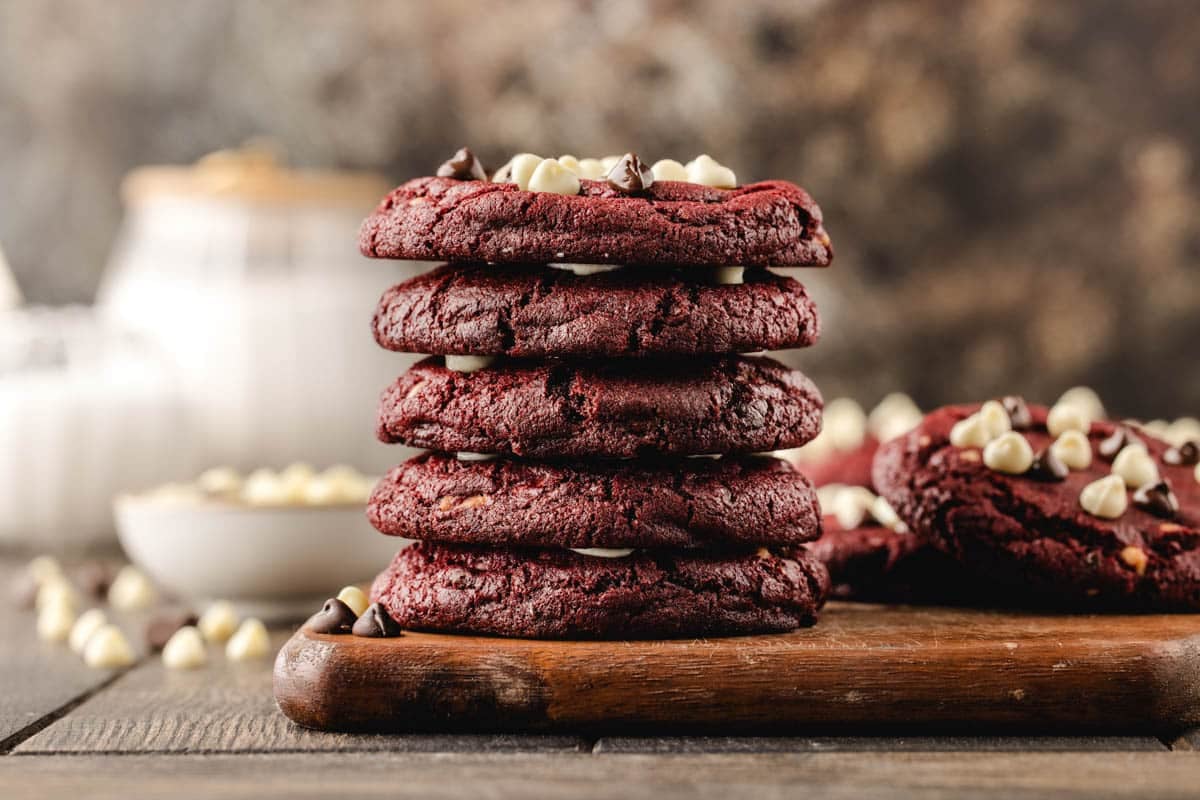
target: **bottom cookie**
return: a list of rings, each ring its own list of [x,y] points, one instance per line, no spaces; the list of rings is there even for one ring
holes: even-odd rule
[[[688,555],[658,551],[636,551],[622,558],[591,557],[566,550],[526,550],[443,545],[423,542],[402,550],[372,585],[371,600],[380,602],[403,627],[422,630],[533,638],[586,639],[668,638],[782,632],[813,624],[829,590],[828,575],[822,564],[802,549],[778,555],[765,552]]]

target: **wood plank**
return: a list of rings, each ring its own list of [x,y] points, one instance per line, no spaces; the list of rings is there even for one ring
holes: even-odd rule
[[[699,736],[695,737],[606,737],[596,742],[593,751],[598,754],[710,754],[826,752],[1159,752],[1169,749],[1155,737],[1114,736],[922,736],[900,737],[874,736],[814,737],[751,737]]]
[[[580,797],[663,800],[685,797],[727,799],[731,797],[791,798],[797,796],[887,798],[1003,798],[1019,793],[1026,798],[1192,798],[1200,781],[1200,758],[1172,753],[879,753],[867,758],[855,753],[817,753],[738,755],[619,755],[485,754],[444,756],[385,753],[158,756],[143,755],[54,757],[16,756],[0,759],[0,793],[7,798],[68,796],[96,798],[193,797],[319,798],[324,797],[505,798],[571,800]]]
[[[36,638],[36,612],[6,605],[0,612],[0,672],[3,687],[0,691],[0,753],[4,752],[66,707],[114,678],[117,672],[90,669],[64,645],[47,644]],[[24,562],[4,558],[0,563],[0,585],[6,593],[25,566]]]
[[[1160,734],[1200,723],[1200,617],[1193,615],[1051,615],[1024,612],[831,604],[817,627],[785,635],[703,640],[619,642],[554,642],[411,633],[390,640],[299,633],[286,644],[276,663],[275,691],[284,712],[304,726],[333,730],[408,730],[454,727],[609,732],[628,735],[644,730],[775,733],[850,732],[936,726],[943,732],[996,732],[1002,728]]]
[[[211,647],[206,667],[185,671],[166,670],[159,657],[150,658],[107,688],[20,745],[14,753],[156,752],[160,753],[383,750],[413,752],[578,751],[591,749],[589,741],[569,736],[474,735],[392,736],[321,734],[295,726],[279,712],[271,693],[271,661],[236,663],[227,661],[219,648]],[[276,649],[289,635],[289,631],[272,634]]]

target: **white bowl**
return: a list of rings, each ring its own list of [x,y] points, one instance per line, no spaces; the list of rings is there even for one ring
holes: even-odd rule
[[[316,612],[322,602],[348,584],[366,582],[386,567],[396,552],[411,541],[381,534],[369,526],[362,505],[249,507],[227,502],[172,503],[123,495],[114,504],[119,539],[128,557],[163,589],[199,606],[218,599],[231,601],[241,613],[276,620],[300,618]]]

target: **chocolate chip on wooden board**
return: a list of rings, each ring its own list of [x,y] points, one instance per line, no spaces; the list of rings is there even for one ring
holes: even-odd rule
[[[329,598],[324,604],[321,610],[309,618],[302,627],[314,633],[335,634],[346,634],[350,632],[357,619],[352,609],[344,602],[336,598]]]

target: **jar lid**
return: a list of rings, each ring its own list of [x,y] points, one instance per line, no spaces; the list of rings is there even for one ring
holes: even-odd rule
[[[136,204],[166,196],[191,196],[275,205],[337,205],[371,207],[389,190],[391,184],[383,177],[370,172],[328,171],[289,169],[280,162],[277,149],[264,142],[252,142],[240,148],[217,151],[201,158],[192,166],[146,166],[131,170],[122,183],[122,196],[127,204]]]

